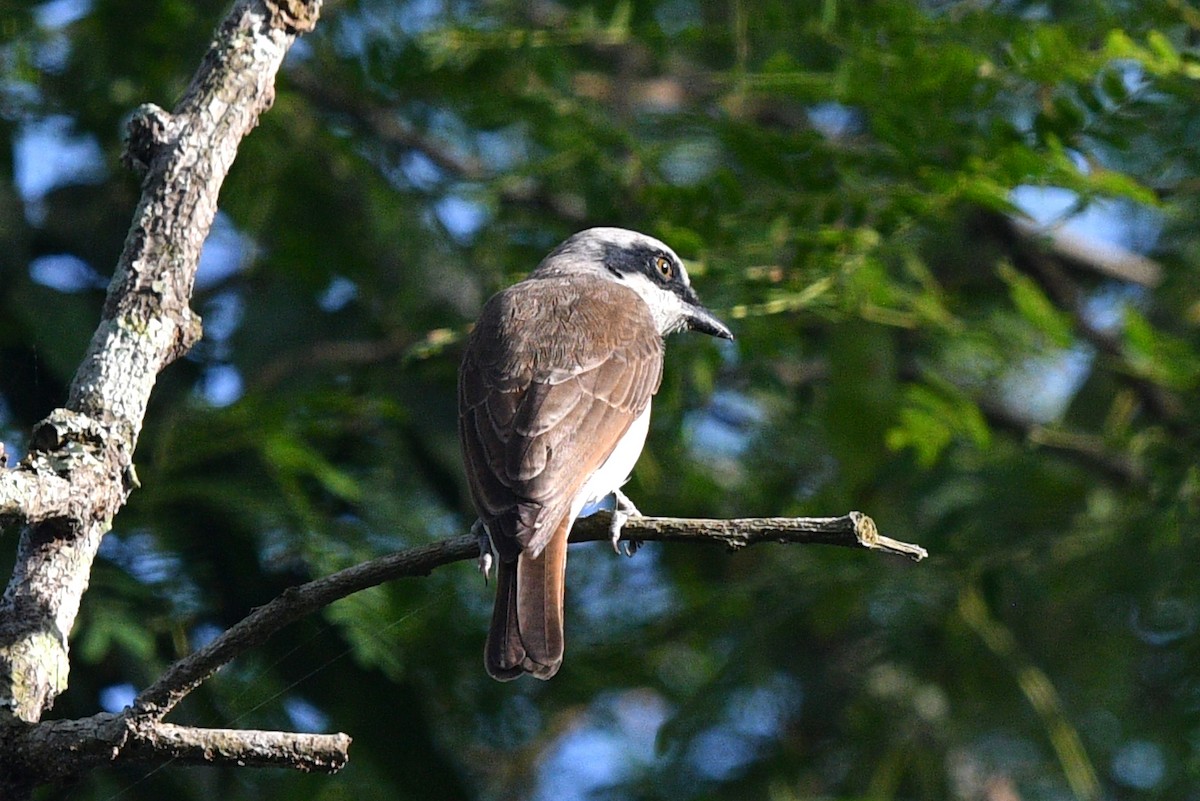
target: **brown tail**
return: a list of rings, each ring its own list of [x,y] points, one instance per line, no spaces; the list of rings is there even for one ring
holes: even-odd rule
[[[567,544],[571,520],[562,523],[541,554],[535,558],[522,553],[514,563],[499,562],[497,576],[497,594],[485,650],[485,665],[489,674],[497,680],[506,681],[528,673],[539,679],[549,679],[557,672],[563,659],[564,647],[563,608]]]

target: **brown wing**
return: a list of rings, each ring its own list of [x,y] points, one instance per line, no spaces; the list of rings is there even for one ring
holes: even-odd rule
[[[459,394],[460,434],[468,477],[477,510],[490,531],[501,558],[510,561],[521,551],[539,555],[589,475],[603,463],[632,422],[645,410],[661,381],[663,342],[643,301],[629,288],[596,276],[532,278],[501,292],[488,302],[468,342],[460,373]]]

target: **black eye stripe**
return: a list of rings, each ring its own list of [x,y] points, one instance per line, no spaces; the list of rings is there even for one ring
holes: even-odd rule
[[[634,274],[640,274],[674,291],[677,286],[683,286],[683,269],[679,260],[667,251],[643,245],[623,247],[607,243],[602,248],[602,258],[604,266],[616,276],[622,277]],[[665,261],[667,269],[665,274],[659,265],[661,260]]]

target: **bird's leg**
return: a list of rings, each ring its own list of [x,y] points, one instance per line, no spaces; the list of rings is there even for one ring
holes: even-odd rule
[[[621,555],[622,551],[620,545],[623,526],[630,517],[639,517],[643,516],[634,504],[619,488],[613,491],[615,502],[609,529],[611,541],[615,552]],[[639,539],[627,538],[624,542],[624,552],[626,556],[632,557],[643,543]]]
[[[490,537],[482,521],[477,519],[471,528],[471,534],[476,537],[479,549],[479,555],[477,559],[478,570],[483,574],[486,584],[488,583],[490,571],[493,563],[492,546]]]

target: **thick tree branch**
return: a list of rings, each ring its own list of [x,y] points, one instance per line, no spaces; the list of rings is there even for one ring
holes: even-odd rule
[[[1074,328],[1079,336],[1116,364],[1118,376],[1136,391],[1149,411],[1164,423],[1171,424],[1180,416],[1184,407],[1182,401],[1173,392],[1132,368],[1126,346],[1119,335],[1102,330],[1091,322],[1084,310],[1084,292],[1065,272],[1057,259],[1049,254],[1011,219],[997,215],[990,215],[986,219],[1001,241],[1012,254],[1017,265],[1036,280],[1054,303],[1069,314]],[[1156,275],[1142,275],[1143,281],[1157,280]],[[1056,251],[1056,256],[1070,260],[1071,256]]]
[[[349,737],[341,733],[330,735],[266,731],[195,728],[120,714],[101,713],[84,719],[47,721],[24,730],[7,744],[8,769],[13,773],[37,777],[38,782],[66,780],[96,767],[116,762],[156,767],[171,762],[183,765],[226,765],[287,768],[310,772],[334,773],[344,767],[348,759]]]
[[[1077,268],[1090,271],[1107,278],[1111,278],[1152,289],[1161,284],[1163,272],[1161,265],[1155,261],[1121,247],[1106,244],[1101,246],[1089,239],[1069,231],[1062,225],[1044,226],[1023,218],[1012,218],[1010,222],[1014,230],[1034,243],[1043,245],[1066,263]]]
[[[219,28],[210,49],[172,114],[152,105],[142,106],[130,121],[126,163],[144,172],[142,192],[122,253],[114,271],[99,324],[71,384],[66,403],[33,430],[28,455],[11,471],[0,464],[0,525],[25,524],[16,552],[15,566],[0,605],[0,798],[22,798],[51,777],[75,774],[91,761],[108,760],[125,748],[130,758],[225,759],[251,764],[285,763],[296,767],[344,764],[344,742],[324,742],[305,735],[198,732],[127,717],[33,725],[66,687],[69,674],[68,641],[100,542],[137,482],[132,458],[158,372],[188,351],[201,335],[200,320],[189,308],[201,248],[216,213],[218,193],[242,140],[273,101],[275,75],[296,35],[314,26],[322,0],[238,0]],[[53,744],[39,750],[36,742]]]
[[[275,74],[296,34],[314,25],[321,0],[239,0],[221,25],[207,55],[173,113],[151,106],[142,107],[131,122],[128,162],[146,170],[139,205],[109,288],[100,323],[71,385],[67,403],[34,430],[29,455],[0,481],[0,523],[27,522],[18,546],[15,569],[0,603],[0,724],[36,721],[66,686],[69,669],[67,643],[99,544],[136,482],[132,458],[149,398],[160,370],[187,351],[200,336],[200,321],[188,306],[200,253],[217,207],[218,192],[242,140],[272,102]]]
[[[476,538],[467,535],[409,549],[375,559],[287,590],[231,627],[207,646],[177,662],[135,700],[133,714],[159,720],[210,675],[243,652],[265,641],[282,627],[348,595],[396,578],[424,575],[442,565],[474,558],[479,554]],[[928,555],[924,548],[879,536],[873,520],[857,511],[839,518],[770,518],[715,520],[643,517],[630,519],[623,528],[626,537],[648,541],[719,543],[734,549],[761,542],[814,543],[879,550],[919,560]],[[573,542],[608,540],[609,513],[604,512],[577,521],[571,536]]]

